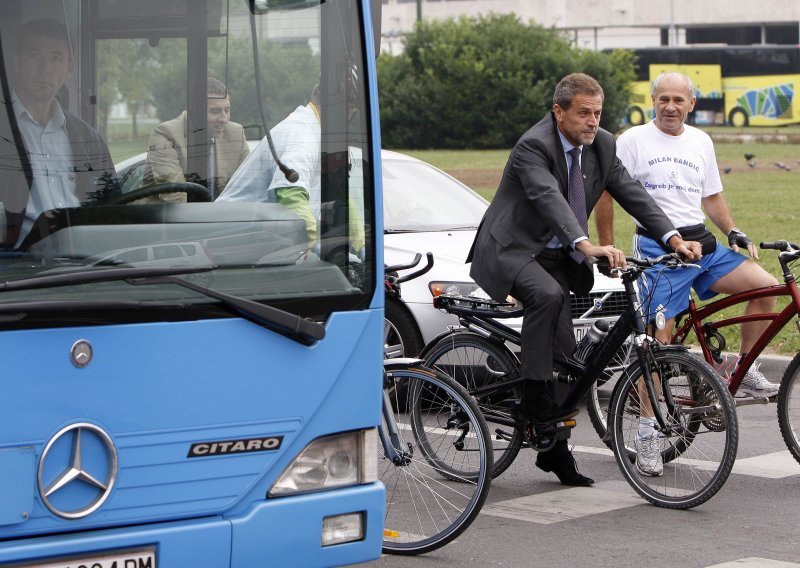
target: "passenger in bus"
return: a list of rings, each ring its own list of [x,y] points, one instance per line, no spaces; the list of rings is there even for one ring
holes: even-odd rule
[[[617,155],[635,180],[639,181],[684,237],[701,242],[703,247],[700,270],[663,271],[655,268],[646,272],[643,279],[650,295],[648,318],[654,319],[659,312],[666,320],[664,326],[655,331],[656,338],[668,344],[673,332],[676,315],[686,309],[692,287],[703,301],[720,293],[729,294],[778,284],[776,279],[754,261],[758,259],[757,249],[751,239],[736,226],[725,198],[712,140],[705,132],[684,123],[696,102],[692,80],[682,73],[670,72],[659,75],[653,83],[651,91],[655,113],[654,121],[626,130],[617,141]],[[637,467],[644,475],[659,476],[664,471],[654,417],[644,415],[640,419],[637,441]],[[740,390],[755,397],[777,396],[779,385],[768,381],[756,364],[749,369],[740,386]],[[637,226],[634,238],[634,254],[641,257],[657,257],[666,250],[647,230]],[[608,197],[604,196],[598,206],[597,221],[601,242],[607,244],[611,240],[613,211]],[[755,321],[741,324],[740,361],[770,322]],[[774,310],[776,297],[753,299],[746,308],[746,314],[768,313]],[[706,215],[726,235],[729,247],[723,246],[705,226]],[[737,254],[741,247],[751,258]]]
[[[5,146],[0,153],[0,203],[5,214],[0,217],[0,223],[5,222],[0,242],[3,247],[19,248],[43,212],[54,209],[93,204],[119,191],[115,170],[106,143],[90,125],[61,105],[57,97],[72,69],[72,61],[67,30],[60,22],[50,19],[36,19],[19,26],[13,64],[13,82],[10,100],[4,100],[6,111],[0,119],[0,143]]]
[[[167,182],[195,182],[206,186],[214,199],[223,191],[232,175],[249,154],[243,126],[230,120],[231,104],[226,85],[217,79],[209,77],[207,81],[207,116],[208,138],[207,147],[204,151],[208,161],[208,178],[204,181],[198,173],[188,171],[187,148],[187,114],[185,110],[177,117],[158,125],[150,136],[149,145],[142,187]],[[140,199],[135,203],[183,202],[187,200],[186,194],[181,192],[172,192]]]
[[[298,107],[270,131],[279,160],[296,171],[299,177],[296,182],[289,182],[272,157],[266,137],[258,145],[232,178],[226,191],[220,196],[219,201],[255,201],[280,203],[292,211],[305,221],[311,248],[316,250],[318,238],[318,221],[321,210],[321,132],[320,90],[319,85],[314,85],[308,105]],[[363,223],[351,199],[349,209],[350,246],[362,259],[365,244]]]

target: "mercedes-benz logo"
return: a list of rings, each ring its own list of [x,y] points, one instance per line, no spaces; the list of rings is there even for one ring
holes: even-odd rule
[[[51,512],[65,519],[77,519],[87,516],[99,508],[111,493],[117,477],[118,465],[117,451],[111,438],[103,429],[88,423],[76,423],[63,428],[47,443],[40,457],[38,469],[38,487],[42,501]]]
[[[72,362],[75,367],[82,368],[89,364],[93,355],[93,350],[91,345],[86,339],[82,339],[75,342],[71,348],[70,353]]]

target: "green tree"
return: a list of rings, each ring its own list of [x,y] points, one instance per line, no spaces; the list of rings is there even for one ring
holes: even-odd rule
[[[632,60],[623,53],[607,54],[576,49],[562,33],[534,24],[524,24],[515,15],[491,15],[476,17],[420,22],[404,41],[405,51],[399,56],[382,55],[378,60],[381,118],[384,145],[390,147],[423,148],[498,148],[513,145],[524,129],[539,120],[552,105],[552,92],[557,81],[570,72],[583,71],[595,76],[603,85],[606,95],[602,125],[614,129],[623,115],[629,82],[633,77]]]

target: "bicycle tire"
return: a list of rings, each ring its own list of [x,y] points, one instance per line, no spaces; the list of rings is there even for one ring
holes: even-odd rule
[[[437,371],[414,366],[394,367],[386,371],[386,388],[391,400],[391,412],[398,430],[400,446],[403,458],[399,463],[389,460],[382,442],[378,443],[379,476],[386,488],[386,510],[384,524],[383,553],[399,555],[414,555],[426,553],[444,546],[465,531],[479,513],[488,495],[491,483],[493,462],[488,429],[477,406],[462,387],[450,378]],[[397,396],[401,393],[406,397],[404,404],[398,404]],[[459,438],[465,444],[459,448],[454,445]]]
[[[605,369],[600,379],[592,385],[586,396],[585,402],[589,419],[597,434],[610,449],[611,440],[608,434],[608,411],[612,394],[617,382],[625,370],[636,358],[635,347],[631,336],[614,356]]]
[[[640,495],[655,506],[677,509],[688,509],[700,505],[715,495],[727,480],[735,460],[738,442],[738,422],[733,400],[725,385],[706,362],[684,351],[670,350],[653,352],[654,362],[675,403],[676,412],[670,416],[662,396],[659,405],[672,431],[662,432],[659,442],[663,459],[663,473],[656,477],[645,475],[637,467],[635,438],[639,426],[640,404],[637,383],[642,376],[641,366],[631,366],[619,382],[612,397],[609,416],[613,433],[612,446],[616,460],[625,478]],[[704,399],[698,400],[698,393],[703,393]]]
[[[506,423],[511,419],[510,410],[520,397],[519,385],[513,385],[507,389],[485,395],[477,395],[475,391],[476,387],[497,383],[515,376],[519,370],[519,364],[513,354],[490,340],[469,332],[455,332],[440,340],[423,355],[426,367],[437,369],[451,377],[468,391],[477,404],[490,428],[494,460],[493,477],[499,476],[513,463],[523,444],[525,434],[519,425],[510,426]],[[506,422],[502,424],[497,421],[502,420]]]
[[[780,430],[785,443],[796,461],[800,462],[800,354],[797,354],[790,362],[782,378],[777,399],[777,411]]]

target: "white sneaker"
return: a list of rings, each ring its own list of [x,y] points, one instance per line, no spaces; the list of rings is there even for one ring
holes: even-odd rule
[[[771,397],[777,395],[779,389],[779,385],[768,381],[764,375],[759,369],[760,363],[754,363],[747,372],[742,381],[737,392],[742,392],[750,395],[756,398],[767,397]]]
[[[663,474],[663,462],[661,452],[660,435],[654,431],[651,435],[645,436],[637,435],[635,441],[635,448],[637,453],[636,462],[637,470],[643,475],[653,477],[657,477]]]

